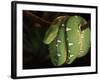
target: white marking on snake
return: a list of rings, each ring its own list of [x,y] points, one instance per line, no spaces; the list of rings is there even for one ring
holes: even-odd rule
[[[70,59],[75,55],[70,55],[69,58]]]
[[[58,47],[58,44],[56,44],[56,47]]]
[[[81,38],[84,38],[84,36],[81,36]]]
[[[81,34],[81,38],[84,38],[83,34]]]
[[[75,18],[78,18],[78,16],[75,16]]]
[[[76,31],[79,32],[79,30]]]
[[[81,32],[84,33],[84,31]]]
[[[70,46],[71,46],[74,44],[72,43],[67,44]]]
[[[79,45],[81,42],[78,42]]]
[[[65,26],[63,23],[62,26]]]
[[[67,27],[66,30],[66,31],[70,31],[72,29]]]
[[[61,43],[61,40],[57,40],[58,43]]]
[[[62,54],[57,54],[58,57],[62,56],[60,55]]]
[[[74,56],[75,55],[70,55],[70,58]]]
[[[72,51],[68,50],[69,53]]]

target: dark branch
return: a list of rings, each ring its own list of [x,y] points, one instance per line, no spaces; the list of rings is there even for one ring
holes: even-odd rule
[[[43,26],[44,27],[49,27],[51,23],[51,22],[45,20],[35,15],[28,11],[24,11],[23,14],[23,16],[27,18],[30,22],[32,26],[33,25],[34,27],[35,24],[39,24]]]

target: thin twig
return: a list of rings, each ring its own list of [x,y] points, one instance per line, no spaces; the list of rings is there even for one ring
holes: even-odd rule
[[[34,23],[42,24],[43,27],[47,27],[52,23],[50,22],[45,20],[35,15],[28,11],[24,11],[23,14],[23,15],[29,19],[34,26]]]

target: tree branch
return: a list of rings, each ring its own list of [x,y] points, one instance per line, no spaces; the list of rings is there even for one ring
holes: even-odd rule
[[[31,25],[35,26],[33,25],[38,24],[37,26],[39,26],[39,24],[43,26],[43,27],[47,27],[52,23],[50,22],[45,20],[35,15],[28,11],[24,11],[23,14],[24,18],[25,17],[30,21]]]

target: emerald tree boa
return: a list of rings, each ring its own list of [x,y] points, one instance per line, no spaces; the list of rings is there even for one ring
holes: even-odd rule
[[[90,39],[90,28],[87,22],[83,17],[75,15],[76,16],[60,16],[55,19],[54,20],[47,31],[46,31],[43,42],[48,45],[49,49],[51,62],[52,62],[54,66],[60,66],[64,64],[70,64],[74,62],[76,58],[80,58],[86,55],[87,54],[90,47],[90,42],[91,44]]]

